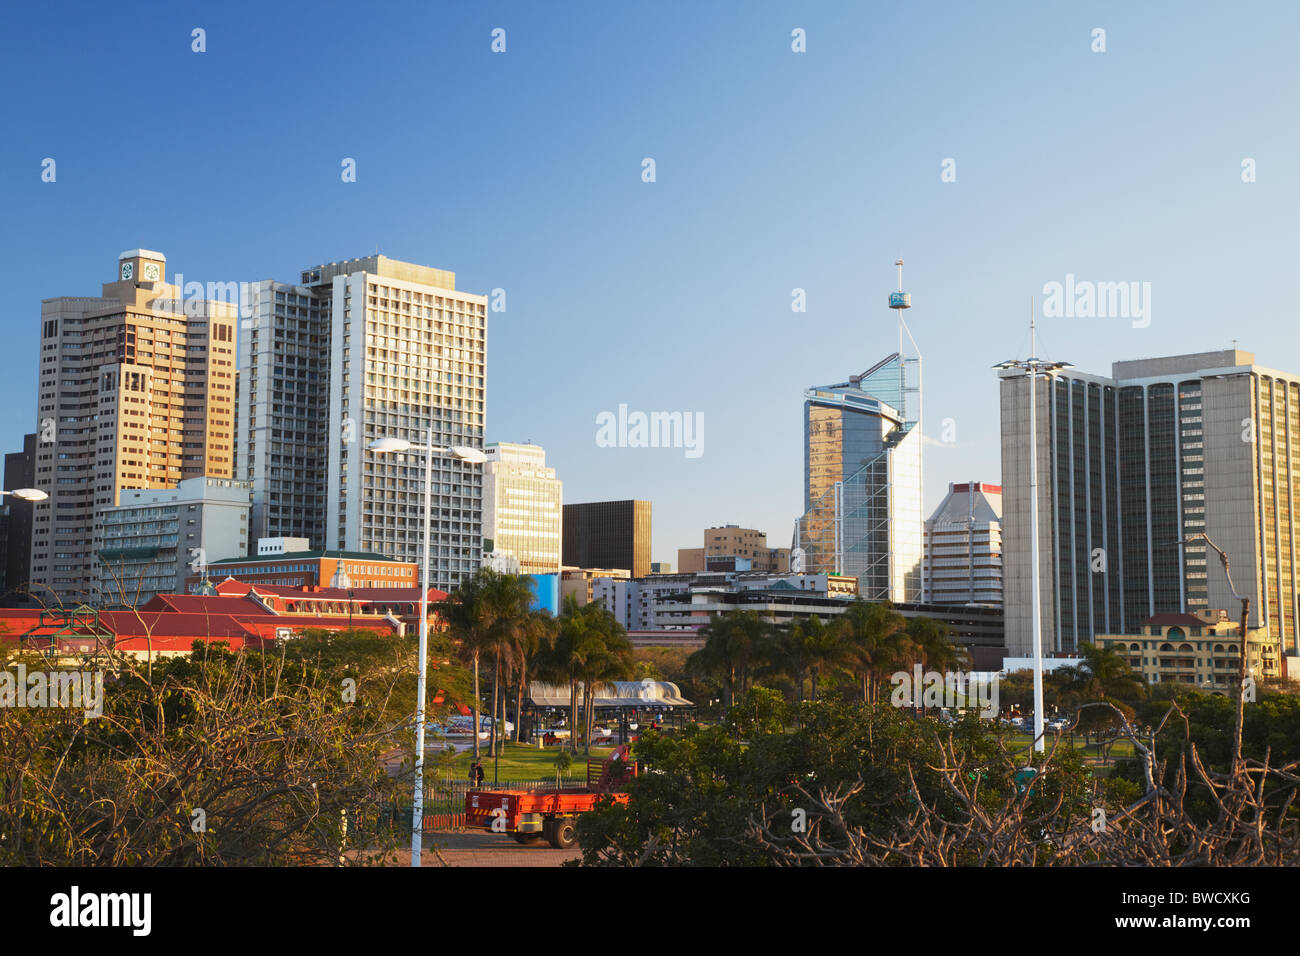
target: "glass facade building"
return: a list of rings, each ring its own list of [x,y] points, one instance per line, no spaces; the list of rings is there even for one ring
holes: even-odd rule
[[[906,415],[906,359],[897,352],[848,382],[808,389],[805,393],[805,511],[797,524],[795,546],[803,551],[803,571],[849,575],[858,579],[859,593],[868,600],[917,601],[921,600],[923,536],[921,441],[919,423]]]

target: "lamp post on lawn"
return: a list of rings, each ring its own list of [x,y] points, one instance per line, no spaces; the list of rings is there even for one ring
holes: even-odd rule
[[[481,463],[487,459],[482,450],[461,446],[443,448],[434,446],[432,425],[426,433],[427,444],[419,445],[395,437],[382,437],[369,444],[368,449],[378,454],[420,451],[425,452],[424,481],[423,537],[423,571],[420,605],[416,729],[416,750],[413,807],[412,866],[419,867],[422,848],[423,788],[427,654],[428,599],[430,568],[430,543],[432,464],[435,455],[449,457],[469,463]]]
[[[1018,369],[1030,377],[1029,417],[1029,486],[1031,589],[1031,609],[1034,661],[1033,680],[1034,706],[1034,750],[1041,753],[1045,750],[1044,731],[1043,677],[1038,538],[1037,464],[1036,383],[1040,376],[1051,377],[1052,373],[1071,364],[1063,362],[1048,362],[1036,356],[1036,321],[1031,303],[1031,336],[1030,357],[1024,360],[1008,360],[993,367],[1000,370]]]

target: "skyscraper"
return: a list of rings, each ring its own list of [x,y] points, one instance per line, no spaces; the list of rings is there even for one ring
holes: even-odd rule
[[[798,524],[796,547],[804,549],[804,572],[843,574],[859,578],[859,593],[868,600],[921,601],[922,541],[924,523],[921,488],[921,438],[918,423],[903,411],[904,358],[897,352],[846,382],[805,391],[805,512]]]
[[[638,500],[567,504],[563,505],[563,565],[575,568],[627,569],[633,578],[643,577],[650,572],[652,508],[650,502]]]
[[[33,503],[11,496],[5,496],[0,506],[0,576],[0,606],[10,607],[28,604],[31,600],[26,594],[26,586],[29,580],[32,532]],[[35,482],[36,433],[24,435],[22,452],[7,453],[4,457],[3,489],[10,490],[33,487]]]
[[[241,354],[239,434],[240,476],[254,484],[253,537],[308,537],[314,547],[380,553],[406,562],[423,560],[423,455],[416,453],[377,455],[367,447],[376,437],[392,436],[423,445],[432,426],[434,445],[483,448],[487,320],[487,297],[456,291],[454,273],[377,256],[318,265],[303,272],[300,286],[258,282],[255,309]],[[481,565],[482,477],[478,466],[435,455],[432,475],[433,497],[431,585],[448,591]]]
[[[1038,417],[1041,596],[1045,650],[1072,650],[1098,633],[1132,633],[1150,615],[1237,607],[1218,561],[1201,540],[1182,545],[1183,538],[1203,531],[1230,556],[1233,586],[1251,598],[1251,626],[1263,625],[1294,654],[1300,641],[1296,549],[1300,502],[1300,376],[1259,366],[1250,352],[1226,350],[1113,363],[1110,378],[1065,369],[1038,383]],[[1008,652],[1021,655],[1030,652],[1028,537],[1028,379],[1006,371],[1001,379],[1006,624]]]
[[[236,412],[236,464],[238,477],[253,484],[250,538],[304,537],[316,548],[324,548],[326,520],[328,405],[328,376],[331,356],[328,299],[312,288],[266,280],[250,284],[239,336],[239,388]]]
[[[198,293],[166,282],[166,257],[160,253],[136,248],[119,255],[116,280],[103,284],[101,297],[58,297],[42,302],[35,485],[49,493],[49,499],[34,506],[30,578],[44,600],[61,599],[65,604],[98,600],[99,509],[118,505],[121,490],[170,488],[190,477],[231,478],[235,371],[235,305],[205,299],[197,282]]]
[[[1001,535],[1002,487],[973,481],[964,483],[950,483],[947,495],[925,524],[925,603],[952,605],[979,604],[1001,605],[1003,600]]]
[[[858,578],[859,594],[867,600],[921,601],[924,516],[922,512],[921,357],[902,315],[910,306],[910,294],[902,291],[902,259],[896,261],[899,272],[899,291],[890,294],[889,307],[898,313],[899,350],[845,382],[806,390],[804,412],[805,512],[796,523],[791,570],[849,575]],[[911,355],[904,353],[904,335],[911,344]]]
[[[561,567],[562,505],[562,484],[553,468],[546,467],[545,449],[538,445],[497,442],[486,446],[487,461],[483,467],[483,538],[493,541],[495,554],[512,555],[519,560],[520,574],[559,574]]]

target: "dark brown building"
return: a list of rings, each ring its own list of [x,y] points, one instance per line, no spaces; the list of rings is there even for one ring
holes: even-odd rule
[[[10,496],[6,496],[0,500],[0,606],[15,607],[33,603],[32,599],[16,592],[29,582],[33,503]],[[3,480],[5,490],[34,487],[35,481],[36,433],[24,435],[24,451],[5,454]]]
[[[628,569],[634,579],[650,574],[651,550],[651,502],[638,500],[567,504],[563,505],[563,566],[582,568]]]

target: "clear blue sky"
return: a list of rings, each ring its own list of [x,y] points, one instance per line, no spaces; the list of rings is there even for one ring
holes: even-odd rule
[[[654,559],[676,561],[676,548],[698,545],[702,527],[731,522],[761,528],[783,546],[802,507],[802,389],[858,373],[894,349],[897,330],[885,305],[900,254],[914,306],[908,318],[925,357],[926,433],[938,439],[943,418],[955,420],[957,443],[926,448],[927,506],[937,505],[949,481],[1000,478],[996,361],[1026,353],[1029,298],[1070,272],[1083,280],[1151,282],[1151,326],[1139,330],[1123,319],[1044,319],[1040,352],[1101,373],[1115,360],[1239,345],[1272,366],[1300,372],[1295,306],[1300,6],[1292,3],[556,3],[310,3],[294,14],[273,3],[10,5],[1,23],[0,250],[8,279],[2,309],[0,446],[11,451],[34,426],[40,299],[98,293],[124,248],[157,248],[190,280],[296,279],[303,266],[376,252],[455,271],[463,290],[506,289],[508,311],[490,316],[487,439],[543,443],[571,501],[638,497],[654,501]],[[633,410],[703,412],[705,451],[597,448],[595,417],[623,403]],[[342,158],[356,158],[358,182],[340,182]],[[791,313],[792,288],[807,289],[807,313]],[[206,29],[207,53],[191,53],[192,28]],[[641,182],[642,158],[657,160],[657,183]],[[506,29],[507,53],[490,52],[493,28]],[[41,182],[42,158],[56,158],[57,182]],[[1258,182],[1241,182],[1242,158],[1256,160]],[[793,28],[806,30],[807,53],[790,51]],[[1106,53],[1092,53],[1092,28],[1106,29]],[[957,182],[941,182],[941,162],[956,159]]]

